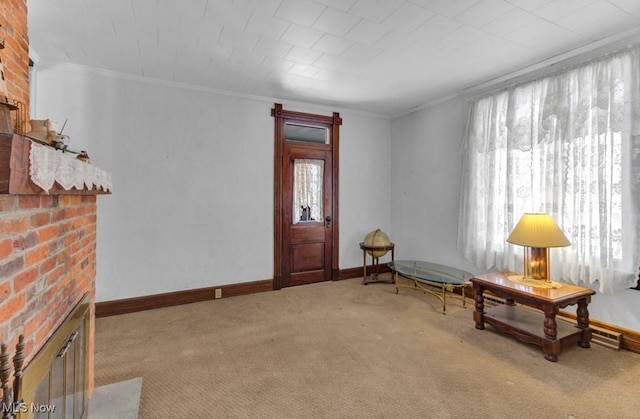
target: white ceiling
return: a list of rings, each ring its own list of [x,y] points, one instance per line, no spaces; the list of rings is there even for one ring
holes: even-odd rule
[[[391,115],[459,93],[465,89],[517,71],[566,52],[635,31],[640,27],[640,0],[194,0],[27,0],[30,45],[42,64],[69,63],[208,88],[277,99],[301,101]]]

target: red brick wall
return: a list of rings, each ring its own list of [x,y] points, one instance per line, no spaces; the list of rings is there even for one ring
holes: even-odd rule
[[[12,354],[19,335],[25,334],[25,366],[31,360],[86,292],[91,296],[91,330],[89,338],[89,379],[90,393],[93,388],[94,325],[96,258],[96,196],[30,196],[0,195],[0,342],[6,342]],[[23,102],[28,116],[29,92],[27,10],[26,0],[0,0],[0,21],[5,37],[5,48],[0,50],[10,102],[16,100]]]
[[[26,0],[0,0],[0,24],[5,34],[5,49],[0,50],[0,56],[2,59],[7,87],[8,95],[10,101],[17,100],[24,104],[26,110],[25,115],[28,115],[29,95],[29,63],[28,50],[29,46],[27,24],[27,9]]]
[[[94,318],[96,259],[96,196],[63,195],[59,196],[30,196],[0,195],[0,341],[9,343],[12,353],[19,334],[25,334],[26,363],[32,358],[85,294],[89,293],[91,297],[91,316],[89,382],[93,388]]]

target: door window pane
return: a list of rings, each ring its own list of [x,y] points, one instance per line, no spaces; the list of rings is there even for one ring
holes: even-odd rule
[[[323,222],[323,183],[324,161],[313,159],[295,159],[294,164],[293,209],[293,224],[300,222]]]

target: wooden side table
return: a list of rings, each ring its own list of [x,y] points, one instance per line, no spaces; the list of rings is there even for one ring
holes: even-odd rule
[[[471,277],[475,293],[475,310],[473,314],[476,329],[484,329],[484,324],[488,323],[500,332],[510,334],[522,342],[535,344],[542,347],[545,359],[556,363],[561,348],[577,343],[580,347],[589,348],[592,334],[589,324],[589,315],[587,307],[591,296],[596,293],[591,289],[563,283],[561,288],[546,288],[534,287],[510,281],[508,276],[517,274],[508,272],[498,272]],[[564,322],[555,322],[559,309],[577,303],[577,326]],[[505,299],[507,303],[489,308],[485,307],[483,292],[488,291],[497,296]],[[535,308],[540,311],[528,309],[527,307]]]
[[[389,278],[380,277],[379,272],[379,258],[371,254],[374,272],[367,276],[367,265],[366,261],[368,252],[384,251],[386,252],[391,251],[391,261],[394,262],[394,242],[384,246],[371,246],[367,245],[363,242],[360,242],[360,247],[363,251],[363,278],[362,282],[365,286],[370,283],[379,282],[394,283],[393,275],[389,274]]]

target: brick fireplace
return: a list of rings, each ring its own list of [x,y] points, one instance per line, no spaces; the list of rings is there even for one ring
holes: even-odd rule
[[[10,348],[14,347],[20,334],[25,335],[25,365],[38,351],[87,292],[90,297],[89,363],[88,367],[90,392],[93,386],[93,328],[95,292],[94,280],[96,273],[96,196],[86,195],[28,196],[24,195],[0,195],[0,341],[6,342]]]
[[[0,35],[4,35],[5,41],[5,49],[0,51],[0,56],[2,60],[4,68],[4,72],[10,100],[22,102],[28,111],[29,99],[29,47],[27,21],[27,9],[26,0],[3,0],[0,4],[0,24],[2,27],[0,30]]]
[[[88,366],[88,386],[90,395],[93,388],[93,365],[96,258],[96,194],[57,195],[10,193],[1,182],[11,169],[28,170],[28,168],[10,167],[9,161],[0,161],[0,342],[6,343],[9,348],[14,348],[20,334],[25,336],[25,367],[33,359],[86,294],[89,301]],[[0,32],[5,38],[5,48],[0,50],[4,71],[8,97],[10,101],[19,101],[28,115],[29,95],[29,47],[27,25],[27,0],[6,0],[0,4]]]

